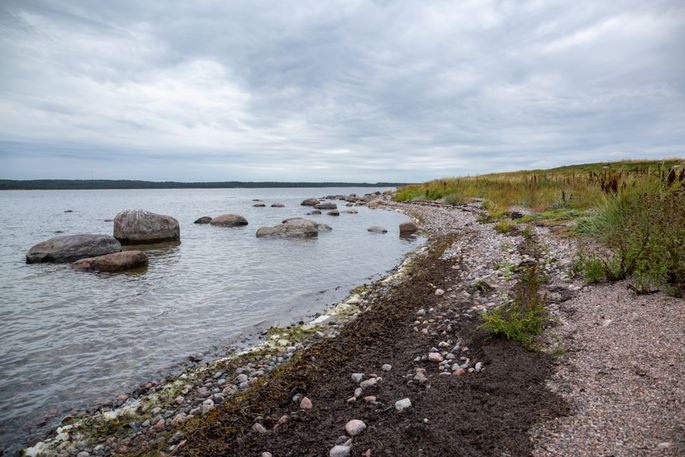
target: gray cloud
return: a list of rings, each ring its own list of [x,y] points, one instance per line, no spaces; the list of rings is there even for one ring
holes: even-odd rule
[[[445,176],[603,160],[683,156],[685,142],[685,61],[681,55],[685,32],[685,7],[678,0],[645,2],[487,1],[370,2],[364,1],[253,2],[5,1],[0,8],[0,157],[4,178],[124,178],[194,180],[422,180]]]

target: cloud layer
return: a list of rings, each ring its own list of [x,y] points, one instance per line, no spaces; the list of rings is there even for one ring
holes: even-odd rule
[[[56,2],[4,0],[0,8],[0,178],[124,178],[162,180],[287,180],[417,181],[445,176],[625,158],[658,158],[685,155],[685,59],[681,58],[685,35],[685,7],[681,1],[485,1],[264,1],[82,1]]]

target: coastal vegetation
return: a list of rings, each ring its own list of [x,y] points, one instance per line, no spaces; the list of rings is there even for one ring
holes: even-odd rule
[[[475,199],[482,199],[486,212],[481,221],[495,222],[494,229],[501,233],[510,233],[521,224],[567,224],[569,236],[582,237],[605,248],[604,253],[580,253],[573,270],[589,283],[631,278],[636,292],[645,293],[662,290],[679,297],[685,295],[685,159],[670,159],[661,161],[620,161],[567,166],[546,170],[533,170],[436,180],[400,188],[394,198],[399,201],[437,200],[447,204],[459,204]],[[523,207],[527,214],[518,213]]]

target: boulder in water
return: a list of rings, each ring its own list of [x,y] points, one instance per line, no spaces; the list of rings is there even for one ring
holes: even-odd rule
[[[318,236],[319,231],[330,230],[330,227],[324,224],[319,224],[313,221],[301,218],[293,218],[284,220],[282,224],[272,227],[262,227],[257,230],[256,235],[258,237],[283,237],[288,238],[292,237],[297,238],[309,238]]]
[[[332,210],[328,212],[327,211],[327,215],[332,216],[339,216],[340,214],[338,210],[336,209],[337,210]]]
[[[114,237],[119,240],[122,244],[140,244],[176,241],[180,241],[180,229],[178,221],[174,218],[170,216],[157,214],[141,209],[125,210],[116,215],[114,222]]]
[[[332,210],[337,209],[337,205],[335,203],[329,202],[323,202],[325,203],[321,203],[314,205],[314,208],[321,210]]]
[[[230,214],[226,214],[215,217],[210,221],[211,225],[227,227],[243,226],[248,225],[248,221],[243,217],[238,215]]]
[[[212,217],[208,216],[203,216],[194,221],[194,224],[208,224],[212,221]]]
[[[307,198],[309,199],[305,199],[301,204],[301,206],[314,206],[319,204],[321,202],[317,199],[313,198]]]
[[[280,203],[275,203],[271,204],[271,207],[274,208],[281,208],[285,207],[285,205]]]
[[[52,262],[57,263],[72,262],[83,258],[97,256],[117,252],[121,250],[121,243],[112,237],[107,235],[80,234],[78,235],[67,235],[54,237],[48,240],[37,244],[30,248],[26,256],[26,263]]]
[[[401,223],[399,227],[400,235],[401,236],[411,235],[419,230],[419,227],[415,222],[411,221],[406,221],[408,222]]]
[[[102,272],[116,272],[145,267],[148,265],[148,257],[144,252],[135,250],[123,251],[96,257],[80,259],[72,264],[74,268],[82,270],[92,270]]]
[[[381,226],[372,226],[367,229],[369,232],[376,233],[387,233],[388,231],[387,229]]]

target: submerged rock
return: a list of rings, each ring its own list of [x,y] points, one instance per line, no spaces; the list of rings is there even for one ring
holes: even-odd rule
[[[272,227],[262,227],[257,230],[256,235],[258,237],[288,237],[305,238],[318,236],[319,231],[330,230],[330,227],[324,224],[319,224],[313,221],[301,218],[292,218],[284,220],[282,224]]]
[[[83,258],[92,257],[113,253],[121,250],[121,243],[114,238],[106,235],[82,234],[77,235],[67,235],[54,237],[50,239],[37,244],[30,248],[26,255],[26,263],[31,264],[32,263],[47,262],[59,263],[72,262]]]
[[[141,209],[136,209],[132,210],[126,210],[117,214],[114,220],[114,237],[119,240],[122,244],[140,244],[176,241],[180,241],[180,229],[178,221],[174,218],[170,216],[157,214]]]
[[[266,205],[264,203],[260,202],[253,204],[253,207],[265,207]]]
[[[212,221],[212,217],[208,216],[204,216],[199,218],[194,221],[194,224],[208,224]]]
[[[238,215],[230,214],[225,214],[216,217],[212,219],[210,223],[211,225],[227,227],[243,226],[248,225],[248,221],[243,217]]]
[[[271,204],[271,207],[274,208],[281,208],[285,207],[285,205],[280,203],[275,203]]]
[[[145,267],[148,265],[148,257],[144,252],[135,250],[125,251],[108,254],[96,257],[80,259],[72,264],[74,268],[82,270],[92,270],[102,272],[116,272]]]
[[[327,211],[327,215],[332,216],[339,216],[340,214],[338,210],[333,210],[328,212]]]
[[[387,229],[381,226],[372,226],[367,229],[368,232],[377,233],[387,233],[388,231]]]

